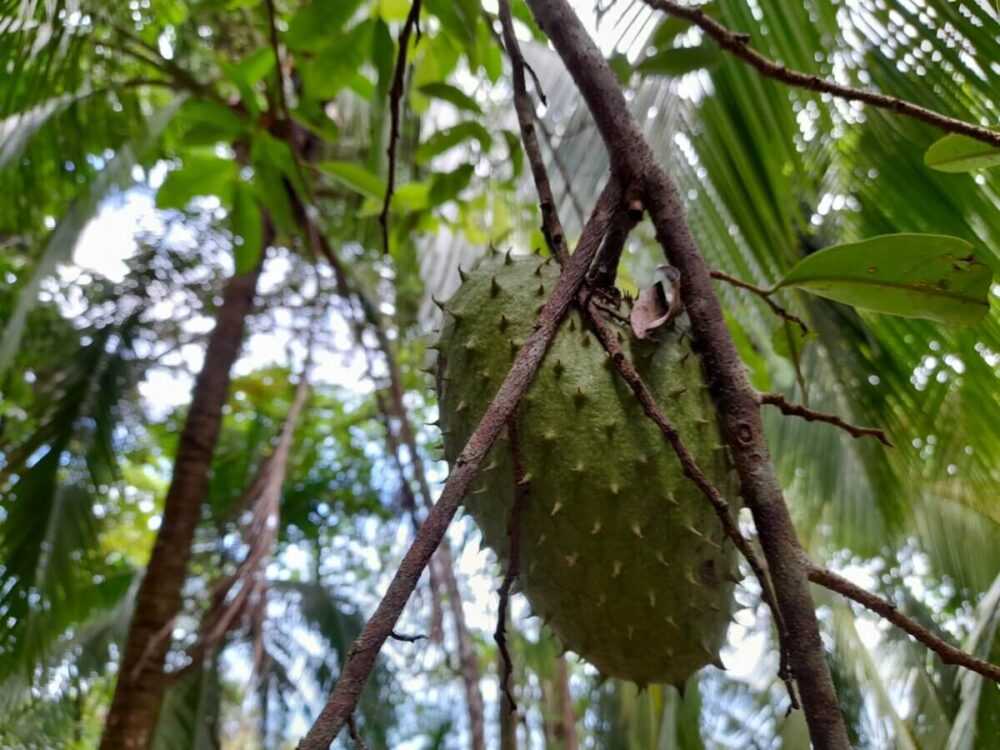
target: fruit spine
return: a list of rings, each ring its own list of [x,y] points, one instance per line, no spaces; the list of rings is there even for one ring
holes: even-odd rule
[[[516,491],[521,490],[519,582],[535,613],[541,616],[565,644],[607,675],[634,681],[680,683],[705,664],[717,663],[732,609],[734,581],[738,579],[735,554],[708,502],[683,475],[679,462],[616,373],[605,351],[574,309],[565,319],[517,413],[518,451],[524,471],[521,488],[516,487],[508,436],[499,438],[464,504],[482,530],[486,544],[506,560],[508,549],[507,526]],[[554,263],[534,257],[491,254],[464,276],[462,286],[443,307],[444,323],[439,343],[437,380],[446,459],[453,463],[499,387],[560,271]],[[684,315],[650,341],[639,341],[614,317],[625,350],[708,477],[735,506],[736,485],[697,357],[692,354]]]

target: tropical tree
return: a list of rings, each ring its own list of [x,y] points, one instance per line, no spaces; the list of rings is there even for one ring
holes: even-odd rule
[[[160,0],[129,4],[0,2],[0,274],[0,747],[144,748],[327,747],[332,740],[361,747],[653,748],[818,747],[992,748],[1000,734],[1000,471],[997,286],[1000,240],[999,11],[985,0],[834,0],[679,3],[668,0],[445,2],[438,0]],[[720,661],[676,687],[609,680],[569,653],[516,592],[518,553],[488,556],[472,519],[452,519],[570,308],[588,320],[638,400],[648,389],[578,290],[617,287],[627,296],[664,294],[662,263],[670,263],[717,404],[747,510],[737,515],[692,457],[665,404],[643,403],[665,438],[654,444],[696,483],[742,558],[736,611]],[[509,374],[458,462],[444,463],[436,391],[424,373],[440,309],[476,259],[496,250],[550,256],[563,268]],[[113,264],[114,217],[138,217]]]

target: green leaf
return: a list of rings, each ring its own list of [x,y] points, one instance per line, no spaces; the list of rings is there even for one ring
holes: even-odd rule
[[[1000,166],[1000,148],[966,136],[957,134],[950,134],[933,143],[925,153],[924,160],[926,165],[939,171],[953,173],[966,172]]]
[[[320,100],[331,99],[355,80],[361,66],[369,59],[373,48],[376,25],[375,21],[367,20],[343,33],[335,34],[330,38],[334,41],[321,52],[304,63],[302,67],[303,83],[307,96]]]
[[[255,165],[267,164],[285,177],[299,195],[308,195],[308,187],[304,182],[294,154],[286,141],[277,139],[266,131],[257,131],[254,135],[251,145],[251,158]]]
[[[510,130],[503,130],[502,132],[505,139],[512,168],[512,175],[516,178],[520,176],[523,170],[523,166],[524,154],[519,134]]]
[[[411,5],[410,0],[378,0],[378,11],[381,18],[387,22],[400,22],[405,20],[409,13]]]
[[[451,103],[460,110],[475,114],[482,115],[483,111],[477,102],[470,96],[454,86],[439,82],[426,83],[419,88],[420,92],[428,96]]]
[[[678,35],[686,31],[692,26],[692,22],[688,19],[675,16],[666,16],[662,22],[655,29],[649,40],[649,44],[657,48],[662,48],[673,42]],[[709,2],[699,7],[703,13],[710,16],[715,16],[719,10],[716,2]]]
[[[38,292],[44,279],[54,272],[58,264],[69,261],[83,231],[95,214],[102,200],[115,189],[123,189],[133,183],[132,170],[141,155],[157,141],[184,101],[183,95],[176,98],[146,119],[135,141],[123,144],[115,155],[89,185],[81,189],[46,241],[29,279],[20,289],[12,311],[8,311],[0,337],[0,376],[6,371],[18,351],[28,315],[38,300]]]
[[[397,188],[394,192],[392,204],[392,208],[404,212],[410,212],[423,210],[429,206],[431,185],[424,182],[411,182]]]
[[[254,191],[248,183],[240,182],[236,186],[231,214],[231,228],[234,238],[235,271],[238,275],[250,272],[258,263],[263,249],[262,216]]]
[[[275,57],[273,49],[269,47],[263,47],[247,55],[238,62],[224,67],[225,74],[231,81],[239,86],[253,86],[271,72],[275,65]]]
[[[355,13],[361,4],[361,0],[314,0],[294,14],[284,37],[285,42],[292,49],[309,51],[324,47],[334,39],[342,27]]]
[[[474,50],[476,37],[475,33],[478,20],[478,14],[474,12],[476,8],[469,8],[468,3],[458,2],[454,0],[425,0],[425,5],[430,13],[439,20],[444,31],[453,39],[461,44],[467,51]]]
[[[378,176],[357,163],[342,161],[326,161],[317,164],[318,168],[325,173],[330,175],[349,188],[364,196],[380,200],[384,198],[386,183]]]
[[[774,288],[795,287],[865,310],[959,325],[976,323],[989,309],[988,294],[992,276],[990,268],[974,259],[972,244],[951,236],[907,233],[881,236],[859,242],[831,247],[805,257]]]
[[[500,49],[493,36],[484,24],[478,24],[476,38],[477,55],[483,69],[491,83],[496,83],[502,74],[502,57]]]
[[[643,75],[658,75],[675,77],[679,76],[716,65],[721,59],[721,50],[717,45],[710,43],[706,43],[691,47],[672,48],[660,51],[646,57],[634,68]]]
[[[223,141],[230,142],[243,132],[245,123],[232,109],[216,102],[204,100],[189,100],[181,109],[178,116],[184,123],[184,141],[186,145],[210,145]]]
[[[169,173],[157,192],[156,201],[157,207],[163,209],[183,209],[195,196],[218,195],[227,204],[232,195],[233,185],[237,172],[235,161],[201,153],[190,153],[184,158],[182,167]]]
[[[433,175],[429,198],[431,204],[440,205],[457,197],[460,192],[468,185],[474,173],[473,165],[465,164],[449,172],[437,173]]]
[[[424,164],[434,157],[450,149],[459,144],[471,139],[477,140],[483,151],[488,151],[492,144],[492,137],[482,124],[472,121],[467,121],[446,129],[438,131],[432,135],[418,147],[415,157],[418,164]]]
[[[633,68],[626,55],[617,51],[609,57],[608,62],[609,65],[618,78],[620,83],[624,86],[628,86],[631,76],[633,72]]]
[[[378,73],[377,82],[377,89],[381,98],[385,98],[390,88],[395,65],[396,46],[388,27],[384,21],[380,19],[375,23],[373,33],[371,59],[374,66]]]

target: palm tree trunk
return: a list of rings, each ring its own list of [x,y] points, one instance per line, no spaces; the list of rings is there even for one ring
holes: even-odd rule
[[[106,720],[100,750],[144,750],[150,746],[168,679],[164,671],[165,658],[170,645],[173,622],[181,607],[181,594],[196,527],[199,520],[230,382],[230,370],[240,351],[247,316],[252,309],[260,268],[259,264],[252,272],[233,276],[226,284],[222,303],[216,313],[216,324],[209,340],[202,369],[195,384],[192,400],[176,452],[173,475],[165,500],[162,521],[147,568],[137,595],[136,605],[119,670],[114,697]],[[264,248],[270,243],[272,232],[268,225],[265,231]]]

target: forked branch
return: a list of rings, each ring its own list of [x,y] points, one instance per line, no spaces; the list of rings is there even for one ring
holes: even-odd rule
[[[996,147],[1000,147],[1000,132],[944,115],[900,98],[868,90],[847,86],[810,74],[788,68],[783,64],[766,57],[749,46],[751,38],[747,33],[733,31],[705,13],[700,8],[688,6],[672,0],[644,0],[649,6],[680,18],[684,18],[700,28],[722,47],[753,67],[765,76],[793,86],[827,94],[850,101],[858,101],[930,124],[946,132],[961,134]]]

